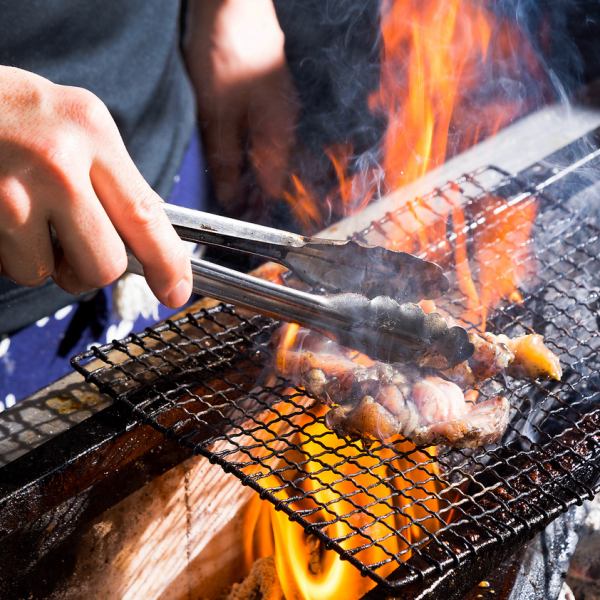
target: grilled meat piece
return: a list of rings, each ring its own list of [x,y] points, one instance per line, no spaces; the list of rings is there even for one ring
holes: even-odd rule
[[[480,334],[476,332],[472,332],[469,336],[475,348],[474,353],[469,362],[475,381],[483,381],[507,370],[516,357],[506,343],[506,336],[499,337],[489,333]]]
[[[467,360],[447,370],[435,357],[428,362],[422,360],[419,366],[426,366],[439,370],[448,378],[464,389],[474,386],[503,372],[515,378],[528,379],[545,378],[559,381],[562,377],[562,369],[558,357],[545,345],[543,336],[539,334],[527,334],[511,338],[502,334],[497,335],[487,332],[481,333],[472,329],[468,335],[470,342],[473,346],[473,355]],[[425,312],[435,311],[446,321],[448,328],[459,324],[457,320],[431,302],[428,302]]]
[[[332,407],[326,417],[327,424],[338,434],[355,438],[385,440],[400,434],[420,445],[437,444],[441,443],[457,447],[474,447],[497,441],[503,434],[508,421],[509,402],[500,397],[474,404],[467,403],[463,393],[457,385],[441,377],[405,368],[394,367],[377,361],[370,366],[361,366],[344,356],[306,351],[287,351],[280,365],[280,375],[291,379],[317,398]]]
[[[321,336],[312,333],[302,336],[303,351],[286,351],[278,365],[279,374],[305,387],[308,392],[331,407],[325,418],[329,426],[339,434],[356,438],[385,440],[399,433],[419,445],[440,443],[457,447],[474,447],[498,441],[508,424],[509,404],[505,398],[499,397],[475,403],[467,402],[462,390],[476,387],[480,383],[501,373],[506,373],[514,377],[534,379],[540,377],[560,380],[562,372],[558,358],[544,343],[543,336],[536,334],[524,335],[512,339],[506,336],[472,331],[468,336],[475,350],[470,359],[449,369],[433,371],[436,365],[429,363],[428,368],[372,362],[364,354],[360,360],[367,365],[357,364],[344,349],[331,341],[323,342]]]
[[[558,357],[545,345],[543,336],[536,334],[529,334],[511,338],[505,335],[497,335],[490,333],[469,332],[469,338],[474,347],[474,352],[470,359],[450,369],[443,370],[444,375],[462,388],[472,387],[492,377],[504,372],[513,377],[523,379],[533,379],[540,378],[560,380],[562,376],[562,369]]]
[[[499,339],[505,339],[505,343],[514,355],[514,360],[509,364],[508,373],[514,377],[531,379],[542,378],[550,379],[558,381],[562,378],[562,368],[558,357],[545,345],[543,336],[538,334],[529,334],[510,339],[505,336],[495,336]]]

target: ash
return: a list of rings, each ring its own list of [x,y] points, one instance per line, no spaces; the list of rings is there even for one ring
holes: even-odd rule
[[[600,600],[600,496],[596,496],[593,501],[586,503],[587,514],[579,531],[579,541],[569,567],[566,581],[572,590],[576,600]]]

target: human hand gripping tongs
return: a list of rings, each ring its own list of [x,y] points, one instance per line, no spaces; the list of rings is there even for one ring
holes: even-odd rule
[[[356,241],[340,241],[308,237],[215,215],[166,204],[165,210],[178,235],[184,240],[255,255],[283,265],[299,280],[324,293],[309,292],[269,281],[200,259],[191,258],[195,292],[285,321],[294,322],[333,338],[339,343],[365,353],[373,358],[388,362],[424,362],[440,368],[450,367],[467,359],[474,352],[465,330],[458,326],[451,326],[437,313],[426,314],[416,302],[422,299],[439,297],[448,289],[449,283],[439,266],[410,254],[367,245]],[[130,255],[128,271],[143,275],[142,265]]]

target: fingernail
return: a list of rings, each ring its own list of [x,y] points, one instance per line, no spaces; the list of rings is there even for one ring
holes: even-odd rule
[[[169,306],[174,308],[182,306],[190,297],[192,290],[192,281],[187,277],[183,277],[170,292],[167,297]]]

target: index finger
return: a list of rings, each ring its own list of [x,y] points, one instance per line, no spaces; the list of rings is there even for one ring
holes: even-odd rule
[[[192,277],[190,261],[184,244],[171,225],[162,207],[163,203],[161,199],[143,178],[122,143],[116,148],[107,148],[102,150],[91,165],[90,177],[96,193],[109,217],[122,238],[144,267],[144,274],[151,288],[159,300],[166,305],[174,308],[182,305],[189,299],[192,289]]]

